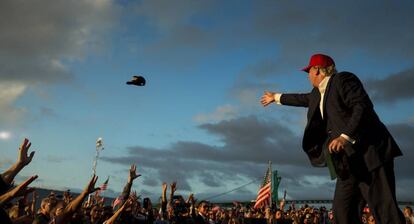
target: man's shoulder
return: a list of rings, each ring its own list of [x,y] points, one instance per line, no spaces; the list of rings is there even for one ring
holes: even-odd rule
[[[359,78],[353,73],[347,71],[343,71],[335,74],[331,76],[332,83],[337,83],[333,85],[340,85],[346,83],[359,83],[361,82]]]
[[[339,72],[333,75],[332,78],[333,79],[345,79],[354,78],[358,79],[358,78],[354,73],[346,71],[341,71],[343,72]]]

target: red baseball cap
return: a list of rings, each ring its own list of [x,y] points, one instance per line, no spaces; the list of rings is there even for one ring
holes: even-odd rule
[[[302,71],[309,72],[309,69],[314,66],[319,66],[325,68],[332,65],[335,65],[335,63],[331,57],[327,55],[321,54],[313,54],[311,58],[308,66],[302,69]]]

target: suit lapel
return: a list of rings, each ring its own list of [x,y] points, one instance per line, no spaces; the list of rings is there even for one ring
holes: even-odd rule
[[[335,77],[335,74],[333,74],[330,78],[326,87],[324,95],[323,103],[322,107],[325,120],[327,118],[326,107],[327,101],[329,94],[330,87],[334,77]]]
[[[314,88],[311,93],[312,97],[311,98],[312,101],[310,101],[309,108],[310,112],[309,115],[309,119],[312,119],[314,115],[315,112],[319,112],[319,110],[316,110],[319,108],[320,96],[319,90],[316,88]]]

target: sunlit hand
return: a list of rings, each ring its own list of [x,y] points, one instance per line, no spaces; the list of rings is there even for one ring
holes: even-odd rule
[[[275,102],[274,95],[276,94],[273,92],[265,91],[263,96],[262,96],[260,101],[263,106],[267,106],[272,103]]]
[[[340,136],[332,140],[329,144],[328,148],[330,153],[338,153],[344,149],[347,144],[350,144],[344,137]]]
[[[30,177],[7,193],[8,194],[13,198],[26,195],[29,193],[34,191],[36,189],[32,188],[28,188],[28,185],[32,183],[34,180],[38,178],[38,176],[36,175]]]
[[[167,183],[164,182],[162,185],[162,192],[166,192],[167,190]]]
[[[31,145],[31,144],[27,138],[25,138],[22,143],[19,149],[18,160],[17,159],[17,164],[21,166],[25,166],[29,164],[32,160],[35,153],[34,151],[31,152],[29,156],[27,154],[29,149]]]

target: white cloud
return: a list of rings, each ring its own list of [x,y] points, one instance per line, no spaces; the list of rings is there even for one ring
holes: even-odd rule
[[[0,140],[6,140],[10,139],[11,135],[11,133],[6,131],[0,131]]]
[[[202,123],[215,122],[219,122],[223,120],[226,120],[234,118],[238,116],[239,115],[238,110],[237,108],[231,105],[225,105],[217,107],[215,111],[209,114],[200,114],[196,115],[193,119],[197,122]]]
[[[9,159],[5,158],[1,158],[0,161],[0,167],[4,167],[2,168],[10,166],[12,163],[13,165],[13,161]]]
[[[83,0],[75,1],[53,0],[15,1],[0,1],[0,30],[2,30],[0,37],[0,104],[1,122],[13,123],[19,120],[25,112],[24,108],[16,108],[15,103],[20,97],[24,95],[28,85],[34,88],[42,87],[43,85],[67,83],[72,81],[74,77],[70,69],[64,62],[68,61],[81,60],[91,52],[96,52],[107,45],[108,33],[117,21],[119,9],[112,0]]]
[[[3,116],[0,116],[0,123],[6,124],[18,122],[26,110],[23,108],[17,108],[13,105],[16,99],[23,95],[27,87],[26,85],[20,82],[8,81],[4,81],[0,83],[0,112]]]

